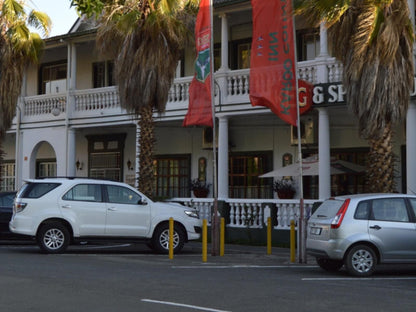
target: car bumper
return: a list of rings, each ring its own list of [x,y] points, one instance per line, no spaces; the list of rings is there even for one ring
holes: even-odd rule
[[[35,236],[36,234],[32,226],[32,218],[26,218],[18,215],[13,217],[11,221],[9,223],[9,230],[13,233],[26,235],[31,236]]]
[[[306,246],[306,250],[309,255],[319,258],[325,258],[337,260],[342,260],[344,256],[345,250],[340,246],[340,242],[337,240],[330,240],[326,241],[320,240],[307,239]]]

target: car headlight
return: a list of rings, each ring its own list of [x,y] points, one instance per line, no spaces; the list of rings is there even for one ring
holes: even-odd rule
[[[199,215],[198,211],[194,210],[186,210],[184,211],[187,216],[199,219]]]

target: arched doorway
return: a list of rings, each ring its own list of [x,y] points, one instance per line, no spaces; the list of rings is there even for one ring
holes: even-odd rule
[[[56,154],[51,144],[46,141],[41,141],[33,148],[30,161],[30,178],[53,177],[57,177],[57,167]]]

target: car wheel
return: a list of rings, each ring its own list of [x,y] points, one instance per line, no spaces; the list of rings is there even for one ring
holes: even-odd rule
[[[340,270],[343,265],[343,262],[339,260],[335,260],[320,258],[316,258],[317,264],[323,269],[329,272],[336,272]]]
[[[372,248],[365,245],[359,245],[354,247],[349,250],[346,256],[345,263],[348,273],[355,276],[363,277],[370,276],[374,272],[376,265],[377,260],[375,252]]]
[[[43,224],[38,233],[37,240],[39,246],[43,252],[50,253],[61,253],[65,251],[69,244],[69,237],[70,237],[68,229],[62,224],[58,222],[55,222]]]
[[[154,250],[160,253],[169,253],[169,223],[164,223],[156,228],[152,238],[151,245]],[[179,252],[183,248],[185,241],[185,235],[183,231],[179,226],[175,225],[174,227],[173,240],[173,248],[174,252]]]

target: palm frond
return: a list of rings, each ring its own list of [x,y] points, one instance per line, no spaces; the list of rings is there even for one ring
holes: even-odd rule
[[[46,13],[35,10],[33,10],[29,13],[27,21],[28,20],[27,24],[42,32],[42,35],[47,36],[48,36],[52,25],[52,22],[50,18]]]

